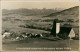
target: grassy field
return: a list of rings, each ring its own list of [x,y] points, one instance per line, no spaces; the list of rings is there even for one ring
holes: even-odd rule
[[[79,48],[79,40],[64,40],[52,41],[44,39],[36,38],[31,39],[33,38],[29,39],[28,39],[20,41],[13,41],[7,40],[7,39],[3,41],[3,48],[2,46],[3,51],[15,51],[13,50],[18,51],[78,51],[79,50],[78,46]],[[61,48],[63,49],[58,49]],[[20,49],[21,48],[23,49]],[[29,49],[30,48],[32,49]],[[35,48],[35,49],[34,50],[34,48]],[[37,48],[37,49],[36,50],[36,48]],[[41,48],[41,49],[40,50],[40,48]],[[51,48],[53,49],[50,49]]]
[[[22,16],[23,18],[18,17],[18,20],[14,20],[17,19],[17,16],[15,16],[15,18],[12,18],[11,17],[9,18],[10,20],[6,19],[6,21],[3,21],[3,23],[2,23],[3,26],[2,28],[4,32],[4,30],[9,30],[14,32],[24,32],[24,31],[29,33],[34,33],[37,32],[38,33],[48,32],[43,30],[31,29],[30,28],[23,28],[23,27],[19,27],[20,25],[25,25],[26,24],[26,25],[36,25],[37,24],[37,26],[41,27],[40,26],[44,26],[46,24],[47,27],[47,23],[46,22],[39,22],[39,21],[35,22],[35,20],[38,20],[39,19],[39,20],[43,18],[39,17],[39,16],[34,16],[32,17],[32,16],[25,16],[26,17]],[[4,16],[3,19],[7,18]],[[48,24],[51,23],[49,22]],[[18,20],[20,20],[19,22]],[[31,20],[31,19],[33,19]],[[9,17],[9,16],[8,16]],[[6,25],[7,24],[7,25]],[[39,26],[40,25],[40,26]]]

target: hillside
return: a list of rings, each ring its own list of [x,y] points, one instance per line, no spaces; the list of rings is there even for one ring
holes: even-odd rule
[[[67,9],[64,10],[59,12],[53,13],[50,14],[45,17],[56,17],[61,18],[62,17],[66,18],[70,18],[74,19],[74,17],[77,17],[78,20],[79,12],[79,6],[77,6]]]
[[[52,13],[46,16],[46,17],[50,17],[60,15],[73,15],[78,16],[79,14],[79,6],[75,6],[77,7],[71,7],[73,8],[66,9],[62,11],[54,13]]]

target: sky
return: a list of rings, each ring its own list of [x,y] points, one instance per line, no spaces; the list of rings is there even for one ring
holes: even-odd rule
[[[44,8],[50,9],[53,8],[61,8],[66,9],[71,7],[78,6],[80,4],[77,2],[51,2],[43,1],[45,2],[36,1],[34,2],[30,1],[24,2],[26,1],[2,1],[2,5],[1,3],[2,9],[13,9],[26,8],[30,9],[35,8],[41,9]]]

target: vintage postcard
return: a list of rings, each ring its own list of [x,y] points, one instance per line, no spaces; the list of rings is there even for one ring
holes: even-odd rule
[[[59,0],[53,1],[55,0],[51,1],[40,1],[36,0],[38,1],[1,1],[2,17],[2,33],[1,31],[2,39],[2,52],[9,51],[79,51],[79,1],[67,1],[69,0],[61,1],[57,1]]]

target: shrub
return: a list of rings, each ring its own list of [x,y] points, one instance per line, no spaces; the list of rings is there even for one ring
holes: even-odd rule
[[[63,34],[58,34],[59,37],[63,39],[68,39],[69,38],[67,34],[65,33]]]
[[[71,39],[78,40],[79,40],[79,37],[74,37]]]
[[[10,36],[12,38],[17,38],[15,37],[19,36],[19,34],[14,32],[12,32]]]
[[[67,22],[74,22],[74,20],[72,19],[67,19]]]
[[[73,26],[70,24],[65,24],[62,26]]]
[[[79,35],[76,35],[76,36],[71,39],[78,40],[79,40]]]

